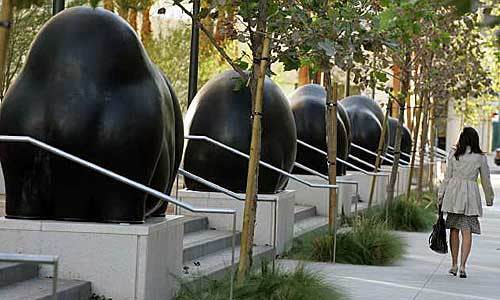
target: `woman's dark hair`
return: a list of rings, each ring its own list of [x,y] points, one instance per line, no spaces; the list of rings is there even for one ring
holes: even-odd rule
[[[460,156],[466,153],[468,147],[470,147],[472,153],[484,154],[480,148],[479,141],[479,136],[477,132],[474,128],[470,127],[465,127],[462,132],[459,139],[456,150],[454,154],[455,157],[458,161]]]

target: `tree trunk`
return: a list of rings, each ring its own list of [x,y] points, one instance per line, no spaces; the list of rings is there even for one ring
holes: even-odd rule
[[[392,82],[393,89],[393,93],[394,97],[398,97],[398,96],[401,91],[401,71],[399,66],[395,65],[391,67],[391,69],[393,73]],[[397,118],[399,113],[399,109],[398,102],[394,100],[391,110],[391,116]]]
[[[309,68],[307,67],[301,67],[298,71],[298,85],[299,87],[310,83]]]
[[[402,76],[401,85],[401,92],[398,98],[398,103],[400,107],[400,110],[398,118],[398,124],[396,132],[396,136],[394,150],[394,161],[391,172],[390,181],[387,188],[386,220],[388,217],[388,210],[394,198],[394,189],[396,181],[398,174],[398,170],[400,158],[401,145],[402,135],[404,120],[404,113],[405,109],[406,99],[409,93],[410,84],[411,76],[411,54],[409,51],[405,56],[404,66],[401,72]]]
[[[344,98],[349,97],[350,95],[350,85],[351,81],[350,78],[351,74],[351,70],[349,68],[346,72],[345,77],[345,83],[344,94]]]
[[[406,195],[408,200],[410,197],[411,189],[412,185],[414,169],[416,157],[417,147],[418,143],[417,142],[420,130],[420,126],[422,114],[422,110],[420,107],[416,112],[416,121],[413,133],[412,142],[412,148],[410,165],[410,169],[408,181],[407,191]],[[420,101],[419,105],[415,105],[417,106],[422,105],[423,101],[423,95],[420,95]]]
[[[417,188],[416,201],[419,202],[421,201],[423,189],[423,184],[425,153],[425,147],[427,143],[428,135],[428,119],[429,113],[428,115],[429,105],[429,97],[428,93],[426,93],[423,100],[423,106],[422,111],[423,109],[422,131],[420,144],[419,159],[420,157],[419,166],[419,171],[417,183]]]
[[[146,41],[150,40],[152,31],[151,26],[151,22],[150,15],[151,5],[147,5],[142,12],[142,18],[141,35],[142,41]]]
[[[406,122],[407,126],[410,130],[411,132],[413,129],[413,120],[411,102],[411,98],[409,94],[408,94],[406,98],[406,112],[407,110],[406,118]]]
[[[371,82],[371,97],[374,101],[375,100],[376,86],[376,82],[375,77],[376,76],[372,75]],[[374,71],[376,67],[377,57],[377,52],[374,52],[373,55],[372,64],[372,68]],[[389,108],[389,113],[390,111],[390,106]]]
[[[2,9],[0,13],[0,22],[4,22],[4,24],[9,24],[5,26],[0,26],[0,92],[3,91],[3,86],[5,79],[6,74],[5,69],[6,71],[8,49],[10,33],[10,26],[12,25],[13,9],[13,4],[12,0],[2,0]]]
[[[268,65],[270,41],[268,36],[261,36],[261,32],[266,32],[267,4],[266,0],[259,1],[259,13],[257,19],[256,33],[252,40],[253,53],[259,56],[260,60],[254,58],[253,70],[250,83],[252,98],[252,106],[253,110],[252,115],[252,135],[250,149],[250,158],[248,166],[245,205],[241,237],[240,254],[240,260],[238,270],[237,282],[241,284],[249,271],[252,264],[252,252],[257,204],[258,180],[261,140],[261,125],[264,85],[265,76]]]
[[[328,170],[329,184],[336,185],[336,167],[337,145],[337,96],[336,90],[337,88],[332,85],[331,72],[332,71],[328,70],[324,72],[323,81],[326,91],[326,113],[325,117],[326,121],[326,131],[327,135],[326,138],[328,153]],[[329,231],[335,238],[336,234],[338,206],[337,199],[337,190],[332,188],[329,191],[329,210],[328,223]],[[335,263],[335,250],[336,246],[334,242],[333,245],[331,261]]]
[[[132,28],[136,31],[137,31],[137,10],[134,8],[130,8],[132,9],[129,9],[128,17],[128,21]]]
[[[322,78],[321,74],[322,76],[321,72],[318,72],[314,74],[313,79],[313,83],[317,84],[321,84],[321,76]]]
[[[113,12],[114,10],[114,4],[113,0],[104,0],[103,3],[104,8],[108,10]]]
[[[430,161],[429,182],[429,190],[432,194],[434,190],[434,179],[435,157],[435,151],[434,147],[436,146],[435,144],[437,131],[436,130],[435,104],[435,103],[434,99],[430,105],[430,131],[431,129],[430,138]]]
[[[377,150],[377,154],[375,164],[375,168],[374,172],[376,172],[377,173],[382,162],[381,156],[382,156],[383,151],[385,143],[386,143],[385,138],[388,129],[388,118],[390,114],[392,103],[392,98],[389,98],[386,109],[386,113],[384,117],[383,126]],[[372,176],[368,206],[370,208],[372,204],[375,187],[377,178],[376,176]]]

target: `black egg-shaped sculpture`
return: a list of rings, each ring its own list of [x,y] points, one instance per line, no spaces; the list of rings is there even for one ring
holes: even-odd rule
[[[380,136],[382,132],[382,127],[384,116],[384,114],[380,106],[373,100],[365,96],[356,95],[348,97],[340,101],[349,116],[351,123],[351,127],[352,143],[374,152],[377,152]],[[368,152],[361,150],[354,146],[351,145],[350,154],[373,165],[375,163],[376,157]],[[374,169],[353,159],[348,159],[349,162],[365,170],[371,171]],[[386,139],[390,138],[387,131]]]
[[[410,162],[409,154],[411,156],[412,140],[411,133],[408,127],[407,128],[404,124],[403,127],[401,145],[401,152],[407,155],[400,155],[400,163],[406,165]],[[395,145],[396,136],[396,132],[398,124],[398,119],[389,116],[388,122],[389,126],[389,144],[393,149]],[[389,148],[386,152],[394,156],[394,151]],[[389,162],[385,161],[385,164],[389,164]]]
[[[289,98],[295,121],[297,132],[297,138],[303,142],[327,152],[325,116],[326,102],[326,93],[324,88],[317,84],[308,84],[297,89]],[[337,157],[346,160],[349,152],[350,134],[350,123],[348,115],[339,103],[337,118]],[[304,145],[298,144],[296,161],[312,169],[328,175],[328,168],[326,156],[308,148]],[[337,162],[337,175],[345,175],[346,168],[343,163]],[[310,173],[296,166],[293,171],[298,174],[310,174]]]
[[[182,118],[176,97],[168,82],[151,62],[133,29],[118,16],[106,10],[79,7],[66,10],[51,19],[38,34],[32,45],[24,67],[15,82],[8,91],[0,109],[0,134],[29,136],[162,192],[169,192],[182,155],[183,135]],[[0,158],[6,181],[6,214],[8,218],[51,219],[78,221],[128,222],[143,222],[147,213],[153,213],[160,200],[150,199],[146,205],[147,194],[56,155],[27,144],[5,143],[0,146]]]
[[[239,87],[239,75],[233,71],[226,71],[211,80],[200,89],[189,108],[185,120],[185,131],[192,135],[198,135],[207,136],[245,153],[249,153],[251,138],[251,112],[252,106],[250,90],[246,87]],[[292,112],[285,96],[279,87],[266,77],[264,86],[262,130],[261,160],[288,172],[292,169],[296,154],[296,130]],[[233,191],[241,193],[245,191],[248,166],[248,160],[219,147],[203,141],[189,140],[186,145],[183,165],[186,170]],[[283,190],[288,181],[287,177],[260,165],[258,193],[271,194]],[[191,190],[210,191],[208,187],[186,178],[186,186]]]

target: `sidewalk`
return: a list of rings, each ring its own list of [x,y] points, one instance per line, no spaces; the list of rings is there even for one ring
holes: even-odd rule
[[[485,207],[484,217],[481,219],[482,235],[474,237],[471,256],[470,256],[467,269],[469,278],[463,279],[447,275],[450,264],[450,255],[439,255],[428,249],[428,233],[400,233],[406,240],[409,246],[408,252],[398,266],[378,267],[347,265],[338,264],[334,266],[326,263],[312,263],[307,266],[324,274],[327,281],[331,282],[342,288],[352,300],[375,300],[400,299],[439,300],[443,299],[470,300],[476,299],[487,300],[500,300],[500,172],[492,166],[492,179],[495,190],[496,199],[494,207]],[[282,260],[285,266],[295,265],[295,261]]]

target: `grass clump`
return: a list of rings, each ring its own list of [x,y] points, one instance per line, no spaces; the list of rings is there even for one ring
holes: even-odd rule
[[[421,201],[417,203],[413,192],[408,199],[405,195],[397,197],[390,205],[388,209],[387,220],[387,224],[390,230],[416,232],[425,232],[431,230],[432,226],[435,222],[437,217],[437,212],[436,199],[435,195],[429,192],[424,193]],[[363,217],[369,219],[373,219],[380,222],[386,222],[386,206],[382,207],[373,207],[362,214]],[[352,224],[353,220],[349,219],[346,223]]]
[[[336,262],[341,263],[364,265],[390,265],[401,259],[406,250],[406,245],[402,238],[393,232],[389,231],[386,224],[372,218],[360,218],[352,221],[354,226],[348,230],[343,230],[337,234]],[[333,236],[324,231],[308,233],[294,242],[294,246],[288,255],[291,258],[317,261],[328,262],[332,260],[332,247],[334,243]]]
[[[239,285],[235,285],[233,299],[238,300],[330,300],[345,299],[343,294],[330,284],[324,281],[322,276],[305,268],[303,265],[298,265],[294,270],[288,271],[277,268],[273,271],[268,269],[267,265],[264,264],[260,271],[254,271],[248,275],[243,284]],[[230,288],[230,278],[227,276],[220,280],[215,280],[204,278],[199,278],[202,282],[193,287],[189,285],[181,285],[181,288],[177,295],[176,300],[224,300],[228,299]]]

